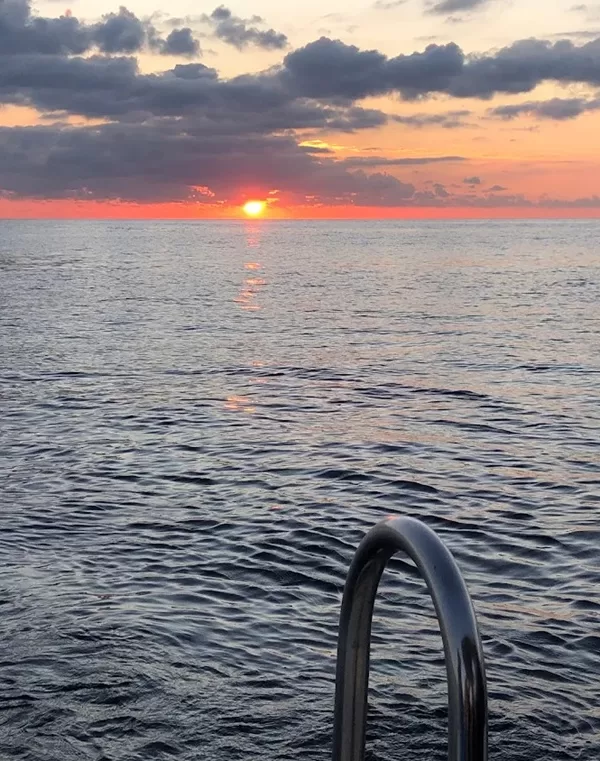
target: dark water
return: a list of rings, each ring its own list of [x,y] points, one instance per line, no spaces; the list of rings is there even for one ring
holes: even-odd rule
[[[315,761],[329,757],[337,619],[344,576],[361,534],[388,513],[407,513],[425,519],[453,550],[472,593],[481,626],[488,667],[491,719],[491,759],[498,761],[587,761],[600,756],[600,223],[92,223],[1,222],[0,227],[0,484],[0,758],[44,761],[181,759]],[[445,758],[445,672],[433,609],[418,579],[398,561],[385,575],[375,621],[368,759],[434,761]]]

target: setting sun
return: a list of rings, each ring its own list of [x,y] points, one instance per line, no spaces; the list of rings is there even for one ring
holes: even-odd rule
[[[244,213],[249,216],[254,217],[262,215],[265,209],[266,205],[263,201],[252,200],[245,203],[243,207]]]

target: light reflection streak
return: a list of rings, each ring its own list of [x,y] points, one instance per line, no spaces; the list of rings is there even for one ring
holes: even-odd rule
[[[262,308],[257,299],[260,289],[267,284],[266,280],[259,275],[262,265],[260,261],[254,259],[244,262],[245,275],[239,292],[234,300],[244,311],[258,311]],[[245,224],[246,244],[248,249],[258,249],[260,245],[262,232],[262,228],[259,222]]]
[[[250,404],[250,399],[245,396],[235,395],[227,396],[224,406],[226,410],[238,412],[243,412],[251,414],[256,412],[256,407]]]
[[[260,221],[256,220],[248,220],[244,226],[246,238],[246,244],[248,248],[259,248],[262,236],[262,225]]]
[[[260,274],[263,265],[256,255],[256,251],[249,251],[248,260],[244,262],[244,277],[238,293],[233,300],[243,311],[258,311],[262,308],[257,299],[261,289],[267,285],[267,281]],[[256,412],[256,408],[247,395],[234,394],[227,397],[224,406],[225,410],[251,414]],[[260,248],[262,233],[262,225],[258,220],[247,222],[244,226],[246,238],[247,249],[256,249]],[[264,366],[264,362],[256,359],[251,362],[252,368],[260,368]],[[264,383],[265,379],[255,378],[250,382],[254,385]]]

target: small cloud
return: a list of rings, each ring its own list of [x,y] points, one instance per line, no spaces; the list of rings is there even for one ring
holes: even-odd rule
[[[162,55],[170,55],[186,57],[193,57],[198,55],[200,51],[199,42],[193,37],[192,30],[188,27],[178,29],[173,29],[162,43],[160,51]]]
[[[488,110],[489,116],[509,121],[521,116],[530,116],[540,120],[566,121],[577,117],[585,113],[600,110],[600,97],[589,99],[576,97],[574,98],[554,98],[544,101],[529,101],[522,103],[499,106]]]
[[[395,9],[403,5],[407,0],[376,0],[373,5],[373,9],[377,10],[386,11]]]
[[[469,126],[465,119],[473,113],[469,110],[462,109],[449,111],[437,114],[425,114],[397,115],[392,117],[392,120],[400,124],[417,128],[431,127],[438,126],[447,129],[451,129]]]
[[[575,4],[569,9],[571,12],[584,14],[586,16],[590,19],[596,19],[600,18],[600,6],[599,2],[594,4]]]
[[[487,192],[502,192],[507,190],[509,189],[505,187],[500,185],[493,185],[493,186],[489,188]]]
[[[600,197],[594,195],[589,197],[582,197],[570,200],[566,199],[561,199],[551,198],[547,196],[542,196],[539,202],[539,206],[550,208],[600,208]]]
[[[339,13],[331,13],[325,14],[319,17],[320,19],[330,21],[334,23],[344,23],[351,17],[344,13]]]
[[[482,181],[480,177],[476,176],[471,176],[473,177],[467,177],[463,179],[463,183],[466,184],[474,186],[475,185],[480,185]]]
[[[146,41],[147,29],[143,22],[130,11],[122,6],[117,13],[109,13],[104,15],[101,21],[93,26],[91,32],[93,41],[102,53],[132,53],[141,50]]]
[[[548,36],[554,39],[565,39],[574,38],[584,40],[594,40],[600,37],[600,29],[596,28],[597,29],[576,30],[565,32],[554,33]]]
[[[245,19],[235,16],[229,8],[222,5],[213,10],[210,15],[204,14],[201,18],[203,22],[212,26],[214,36],[229,45],[241,50],[251,45],[266,50],[281,50],[288,46],[287,36],[272,29],[262,30],[255,25],[264,24],[264,20],[259,16],[253,16],[249,19]]]
[[[470,12],[479,9],[488,4],[492,0],[442,0],[429,7],[427,12],[437,15],[450,15],[459,12]],[[454,23],[460,22],[462,19],[453,16]]]
[[[351,157],[339,162],[345,166],[351,168],[363,168],[387,166],[409,166],[430,164],[437,163],[446,163],[463,162],[469,160],[465,157],[459,156],[438,156],[389,158],[378,156],[370,157]]]

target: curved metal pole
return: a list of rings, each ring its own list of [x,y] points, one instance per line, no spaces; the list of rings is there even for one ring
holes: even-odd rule
[[[396,517],[381,522],[367,533],[357,550],[349,570],[344,591],[340,620],[336,680],[333,750],[333,761],[364,761],[372,613],[378,585],[387,561],[400,549],[412,558],[424,579],[434,603],[444,645],[448,685],[448,761],[487,761],[487,690],[482,647],[472,602],[461,574],[450,552],[434,532],[418,520],[407,517]]]

